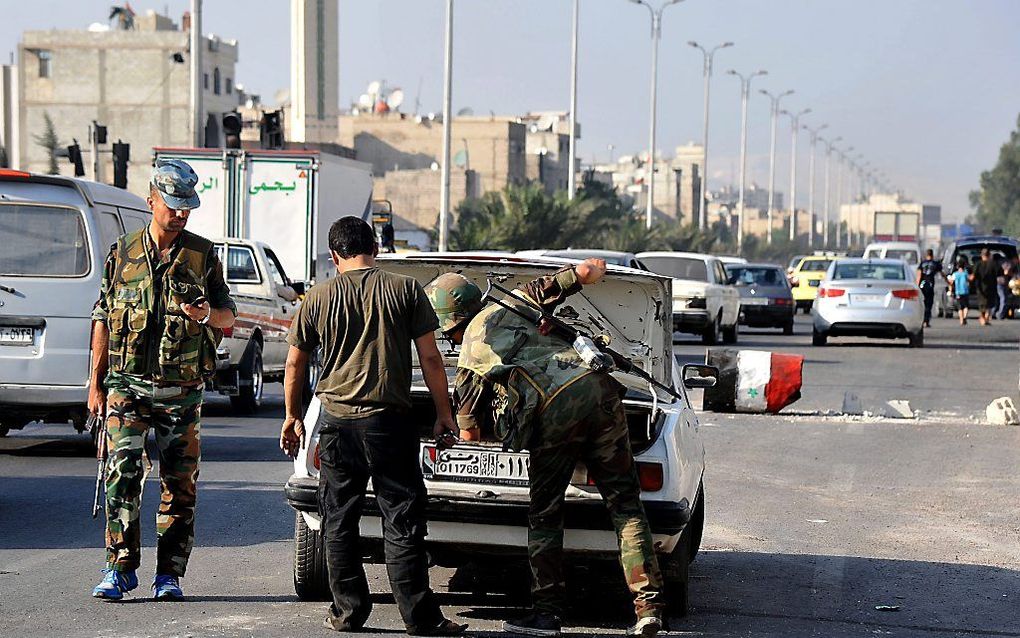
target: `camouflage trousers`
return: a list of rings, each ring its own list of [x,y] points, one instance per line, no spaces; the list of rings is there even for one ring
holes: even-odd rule
[[[532,596],[535,609],[561,615],[565,602],[565,582],[562,561],[565,492],[578,461],[582,461],[604,499],[617,535],[625,580],[635,599],[636,614],[639,618],[657,614],[662,606],[663,581],[655,553],[651,532],[640,497],[640,486],[630,444],[620,385],[605,374],[590,374],[563,390],[540,415],[530,453],[530,497],[528,550],[532,574]]]
[[[108,566],[120,571],[130,571],[139,568],[141,533],[139,520],[142,483],[144,475],[143,456],[144,445],[150,427],[154,429],[158,452],[161,495],[156,517],[157,541],[156,573],[183,576],[194,542],[194,520],[200,456],[200,415],[203,393],[201,389],[183,387],[179,396],[155,399],[142,388],[117,388],[108,391],[107,418],[109,452],[106,509],[107,518],[106,541]]]

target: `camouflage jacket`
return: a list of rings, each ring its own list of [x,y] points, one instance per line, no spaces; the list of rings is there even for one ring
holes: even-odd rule
[[[223,277],[222,268],[210,241],[183,230],[163,259],[149,236],[147,228],[119,237],[107,259],[100,296],[93,311],[93,319],[106,322],[109,330],[109,369],[105,385],[133,384],[139,381],[151,382],[159,386],[196,385],[215,372],[215,351],[222,334],[219,330],[198,323],[184,314],[180,304],[195,302],[201,295],[207,297],[211,307],[236,310]]]
[[[526,448],[535,421],[561,393],[578,380],[591,373],[570,344],[559,337],[541,334],[534,325],[497,304],[491,304],[474,317],[467,326],[460,350],[454,393],[459,429],[468,430],[491,424],[496,435],[512,449]],[[504,300],[510,303],[538,306],[549,312],[581,288],[573,268],[565,268],[550,276],[537,278],[515,292],[515,298]]]

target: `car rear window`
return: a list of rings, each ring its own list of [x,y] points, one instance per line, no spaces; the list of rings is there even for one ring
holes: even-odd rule
[[[994,259],[999,260],[1004,259],[1011,260],[1017,256],[1017,252],[1016,248],[1009,244],[989,243],[984,243],[980,244],[971,244],[958,247],[953,264],[961,257],[966,258],[968,263],[972,264],[980,260],[981,251],[985,248],[989,249]]]
[[[831,260],[808,260],[802,263],[799,270],[802,272],[822,272],[826,271],[831,263]]]
[[[0,204],[0,256],[0,275],[48,277],[73,277],[86,275],[89,270],[89,251],[83,215],[79,210],[41,205],[11,204]]]
[[[784,273],[775,268],[732,266],[726,267],[731,282],[740,285],[785,286],[787,281]]]
[[[906,280],[906,274],[902,264],[855,263],[838,263],[835,268],[833,278],[835,280],[863,279],[886,280]]]
[[[642,258],[644,265],[652,272],[674,278],[708,282],[708,273],[705,261],[699,259],[676,257],[661,257],[647,256]]]
[[[885,259],[899,259],[911,264],[917,264],[917,252],[910,250],[904,250],[890,249],[886,251]]]

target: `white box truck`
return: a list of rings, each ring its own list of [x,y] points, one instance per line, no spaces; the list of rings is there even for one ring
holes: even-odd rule
[[[296,280],[314,282],[327,278],[332,271],[328,247],[328,229],[338,217],[349,215],[360,217],[371,223],[372,176],[370,164],[314,150],[193,149],[157,147],[153,150],[154,158],[176,158],[188,162],[199,176],[198,190],[203,205],[189,218],[188,229],[208,238],[233,237],[264,242],[273,248],[286,271]]]

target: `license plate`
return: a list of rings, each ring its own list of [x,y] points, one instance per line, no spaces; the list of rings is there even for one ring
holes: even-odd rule
[[[819,287],[821,283],[821,280],[809,280],[807,284],[811,287]]]
[[[884,299],[884,295],[878,294],[857,294],[851,296],[853,303],[872,304],[881,303]]]
[[[34,328],[30,327],[0,326],[0,344],[6,345],[29,346],[33,344],[34,340]]]
[[[425,479],[515,486],[528,486],[529,454],[459,447],[442,451],[431,445],[424,445],[421,451],[422,472]]]
[[[770,299],[766,298],[749,298],[741,301],[742,305],[753,306],[759,306],[768,305]]]

